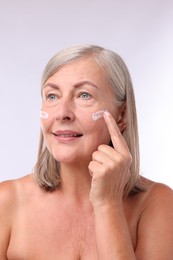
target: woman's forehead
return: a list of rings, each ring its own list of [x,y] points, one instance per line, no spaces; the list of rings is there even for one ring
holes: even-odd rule
[[[52,80],[56,80],[56,78],[62,79],[62,78],[67,80],[73,78],[75,78],[88,81],[86,80],[90,79],[91,81],[92,79],[98,81],[105,81],[106,77],[105,76],[105,72],[97,63],[93,58],[85,58],[81,59],[78,59],[62,66],[58,69],[52,74],[50,74],[50,77],[47,77],[46,82]]]

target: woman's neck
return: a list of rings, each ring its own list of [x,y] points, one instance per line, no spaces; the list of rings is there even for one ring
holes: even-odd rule
[[[85,165],[83,164],[74,165],[70,164],[60,164],[61,185],[61,190],[62,194],[66,195],[73,200],[77,201],[75,202],[89,201],[89,196],[91,185],[91,176],[88,169],[88,164],[85,163]]]

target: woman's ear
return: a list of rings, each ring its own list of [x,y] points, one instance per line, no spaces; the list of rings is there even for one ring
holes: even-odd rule
[[[117,124],[121,133],[126,129],[127,122],[126,111],[126,103],[125,103],[119,107],[119,113],[118,117]]]

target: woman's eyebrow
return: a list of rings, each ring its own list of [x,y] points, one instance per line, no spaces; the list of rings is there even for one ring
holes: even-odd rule
[[[43,88],[44,90],[46,87],[50,87],[54,89],[60,89],[59,86],[53,83],[48,83],[44,85]]]
[[[84,85],[90,85],[98,89],[98,86],[93,83],[94,82],[88,81],[82,81],[77,83],[73,86],[76,88],[79,88],[83,86]]]

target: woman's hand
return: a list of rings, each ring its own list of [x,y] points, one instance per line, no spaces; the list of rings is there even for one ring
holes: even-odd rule
[[[115,121],[110,113],[107,112],[103,115],[108,128],[114,148],[107,145],[100,145],[97,151],[94,152],[92,156],[92,160],[89,164],[89,170],[92,177],[92,181],[90,193],[90,200],[94,207],[108,205],[113,204],[111,203],[118,204],[122,204],[122,200],[123,196],[124,188],[128,181],[130,176],[130,168],[132,160],[130,152],[126,143]]]

